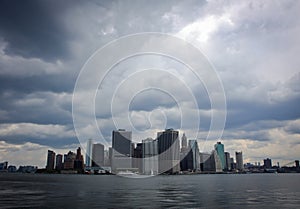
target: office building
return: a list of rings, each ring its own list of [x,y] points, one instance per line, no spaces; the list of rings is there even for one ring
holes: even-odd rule
[[[81,153],[81,149],[79,146],[76,153],[76,157],[74,163],[74,169],[78,171],[76,172],[83,173],[84,165],[83,155]]]
[[[85,165],[86,164],[85,166],[87,167],[91,167],[92,165],[92,147],[93,143],[92,139],[88,139],[87,143],[86,152],[86,161]]]
[[[236,152],[236,169],[240,171],[243,171],[244,169],[243,161],[243,157],[242,152]]]
[[[76,154],[71,151],[68,152],[68,153],[64,155],[64,169],[67,170],[73,170],[74,168],[74,163],[76,158]]]
[[[132,167],[137,169],[139,173],[143,173],[143,144],[141,143],[137,143],[135,148],[134,149],[132,163]]]
[[[55,160],[55,152],[51,150],[48,150],[47,159],[47,161],[46,170],[50,171],[54,170]]]
[[[200,171],[200,154],[198,145],[197,140],[189,140],[189,146],[190,152],[192,156],[192,170],[195,171]]]
[[[225,169],[226,171],[230,171],[231,170],[231,166],[230,153],[226,152],[225,153]]]
[[[167,173],[171,174],[178,173],[180,170],[180,154],[179,137],[179,132],[172,129],[166,129],[165,131],[157,133],[158,148],[158,152],[159,156],[158,157],[158,167],[159,173]]]
[[[272,167],[272,160],[268,158],[266,159],[264,159],[264,168],[267,169],[271,169]]]
[[[117,173],[120,171],[132,170],[132,157],[133,153],[132,148],[132,133],[131,131],[127,131],[124,129],[120,129],[112,132],[112,172]]]
[[[235,170],[236,168],[236,162],[235,164],[234,159],[232,156],[230,159],[230,164],[231,170]]]
[[[183,135],[181,139],[181,152],[183,152],[187,150],[188,146],[187,142],[187,138],[184,132]]]
[[[104,145],[100,143],[96,143],[98,144],[93,144],[92,149],[92,167],[100,167],[104,166]]]
[[[215,159],[218,161],[220,161],[221,165],[221,169],[224,170],[225,170],[225,166],[226,164],[225,159],[224,146],[221,142],[217,142],[217,144],[215,144],[214,149],[215,147],[216,154],[219,159]]]
[[[56,157],[56,164],[55,169],[58,170],[58,171],[63,169],[63,164],[62,159],[63,161],[63,156],[61,154],[57,154]]]
[[[153,140],[152,138],[148,138],[144,140],[142,140],[142,151],[143,157],[142,155],[143,163],[143,173],[147,175],[157,175],[158,173],[158,149],[157,140]]]
[[[216,151],[214,150],[210,153],[212,154],[201,153],[200,157],[201,163],[201,170],[204,172],[222,172],[221,163]]]
[[[7,162],[0,163],[0,171],[6,171],[8,168],[8,162],[6,161]]]
[[[109,166],[113,165],[112,164],[112,157],[113,151],[112,147],[109,147],[108,151],[109,161]]]

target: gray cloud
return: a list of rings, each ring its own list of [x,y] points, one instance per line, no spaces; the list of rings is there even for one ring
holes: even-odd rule
[[[73,131],[72,116],[72,93],[79,71],[89,56],[96,50],[115,38],[133,33],[148,32],[164,32],[180,36],[193,43],[209,56],[224,85],[227,101],[227,120],[224,135],[224,140],[232,140],[231,149],[235,145],[245,149],[246,156],[251,160],[260,154],[254,150],[262,147],[261,142],[267,147],[277,145],[288,150],[290,145],[298,144],[299,125],[300,111],[299,62],[298,55],[300,51],[299,42],[300,33],[299,26],[299,2],[295,1],[273,2],[253,1],[233,2],[227,4],[211,1],[155,1],[150,3],[146,1],[66,1],[62,2],[38,1],[16,1],[0,1],[0,120],[1,126],[0,139],[12,144],[9,148],[12,152],[17,144],[32,143],[53,147],[70,147],[77,143],[75,135],[63,135]],[[116,114],[117,120],[126,127],[128,114],[124,114],[123,105],[130,90],[150,84],[160,84],[164,88],[168,87],[178,94],[188,116],[192,117],[199,110],[201,118],[200,131],[205,132],[209,129],[211,117],[209,96],[203,83],[199,83],[181,66],[166,60],[162,60],[170,68],[182,68],[180,76],[187,80],[198,105],[198,110],[190,106],[191,101],[177,83],[171,83],[168,79],[154,75],[145,77],[145,82],[129,83],[120,90],[121,94],[117,95]],[[147,92],[137,95],[128,108],[134,127],[141,132],[133,138],[142,139],[148,137],[155,137],[155,131],[168,127],[179,127],[176,102],[158,92]],[[127,78],[131,68],[150,66],[152,60],[143,59],[120,64],[104,86],[104,98],[109,98],[118,83]],[[110,112],[111,100],[96,100],[96,114],[102,134],[108,142],[111,138],[111,132],[115,127]],[[11,126],[24,127],[24,123],[27,129],[33,126],[32,132],[21,133],[7,132]],[[91,130],[87,119],[87,123],[80,127],[88,139]],[[192,136],[192,121],[188,121],[183,129]],[[280,131],[280,139],[276,139],[276,131]],[[270,152],[270,157],[279,155]],[[245,140],[237,143],[234,139]],[[48,127],[54,132],[49,134]],[[149,131],[150,123],[154,126]],[[154,111],[152,117],[147,116]],[[85,112],[83,104],[81,111]],[[288,158],[288,153],[282,157]],[[57,124],[60,128],[53,128]]]
[[[65,29],[63,25],[60,21],[61,14],[65,12],[66,9],[76,2],[67,2],[60,3],[62,2],[42,1],[44,2],[36,1],[1,1],[0,6],[0,35],[8,44],[8,45],[5,51],[7,54],[20,55],[27,58],[34,57],[39,57],[46,60],[54,60],[68,56],[69,51],[68,40],[71,37]]]

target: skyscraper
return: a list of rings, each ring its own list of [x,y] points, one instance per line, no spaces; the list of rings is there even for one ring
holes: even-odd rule
[[[92,165],[92,146],[93,142],[92,139],[88,139],[87,143],[86,152],[86,167],[91,167]]]
[[[65,155],[64,156],[64,169],[67,170],[73,170],[74,168],[74,162],[76,158],[76,154],[71,151],[70,151]]]
[[[231,170],[231,164],[230,157],[230,153],[226,152],[225,153],[225,165],[226,163],[225,170],[229,171],[227,170]]]
[[[100,143],[96,143],[98,144],[93,144],[92,149],[92,166],[95,167],[102,167],[104,164],[104,145]]]
[[[181,147],[182,149],[187,148],[187,138],[184,132],[183,135],[181,139]]]
[[[158,155],[159,153],[158,160],[159,162],[158,167],[159,173],[178,173],[180,170],[180,151],[179,140],[178,135],[179,137],[179,132],[172,129],[166,129],[165,131],[157,133],[158,149]]]
[[[46,169],[49,171],[54,170],[55,158],[55,152],[51,150],[48,150],[47,161]]]
[[[127,131],[124,129],[120,129],[117,131],[113,131],[112,134],[112,152],[113,150],[112,157],[112,172],[113,172],[117,173],[118,171],[125,170],[130,170],[132,167],[132,141],[131,143],[132,137],[132,133],[131,131]]]
[[[81,149],[82,148],[78,147],[76,157],[74,163],[74,169],[78,171],[80,173],[82,173],[84,168],[84,162],[83,157],[81,153]]]
[[[197,140],[189,140],[189,145],[190,151],[192,155],[192,170],[195,171],[200,171],[200,154],[198,145]]]
[[[143,173],[147,175],[151,175],[151,174],[155,175],[158,174],[158,153],[157,140],[154,140],[150,138],[146,138],[148,139],[142,140],[142,141],[143,165]]]
[[[225,158],[224,150],[224,146],[221,142],[217,142],[217,144],[215,144],[214,149],[215,147],[216,154],[220,161],[221,165],[221,169],[224,170],[226,165]]]
[[[139,173],[143,173],[143,148],[142,150],[143,144],[141,143],[137,143],[135,149],[134,147],[134,151],[132,165],[133,168],[137,168]]]
[[[272,160],[268,158],[266,159],[264,159],[264,168],[267,169],[268,169],[272,168]]]
[[[58,169],[58,171],[63,169],[63,165],[62,160],[63,156],[61,154],[57,154],[56,157],[56,166],[55,167],[57,171]]]
[[[242,152],[236,152],[236,169],[240,171],[243,171],[244,169],[243,161],[243,157]]]

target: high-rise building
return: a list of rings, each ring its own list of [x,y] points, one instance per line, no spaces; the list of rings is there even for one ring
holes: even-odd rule
[[[189,140],[189,148],[192,155],[192,170],[195,171],[200,171],[200,154],[198,145],[197,140]]]
[[[55,160],[55,152],[51,150],[48,150],[47,159],[47,161],[46,170],[50,171],[54,170]]]
[[[272,160],[268,158],[266,159],[264,159],[264,168],[267,169],[268,169],[272,168]]]
[[[210,153],[212,154],[201,153],[201,167],[203,172],[222,172],[222,169],[220,160],[217,154],[216,150],[214,150]]]
[[[184,132],[183,135],[181,139],[181,147],[182,149],[186,149],[188,145],[187,142],[187,138]]]
[[[5,162],[0,163],[0,171],[3,170],[7,170],[8,168],[8,162],[7,161]]]
[[[159,154],[158,158],[159,164],[158,162],[158,167],[159,173],[178,173],[180,170],[180,151],[179,140],[178,135],[179,137],[179,132],[172,129],[166,129],[165,131],[157,133],[158,149],[158,154]]]
[[[84,168],[84,164],[83,155],[81,153],[81,149],[82,148],[78,147],[76,157],[74,163],[74,169],[78,171],[80,173],[82,173]]]
[[[55,169],[58,170],[58,171],[63,169],[63,164],[62,160],[63,156],[61,154],[57,154],[56,157],[56,164]]]
[[[88,139],[87,143],[86,152],[86,161],[85,165],[86,164],[85,166],[87,167],[91,167],[92,165],[92,147],[93,143],[92,139]]]
[[[225,170],[225,166],[226,164],[225,159],[224,146],[221,142],[217,142],[214,147],[216,152],[217,157],[218,157],[221,164],[221,169],[224,170]]]
[[[102,167],[104,164],[104,145],[100,143],[96,143],[98,144],[93,144],[92,149],[92,167]]]
[[[236,163],[234,162],[234,158],[232,157],[230,158],[230,162],[231,170],[237,169],[236,168]]]
[[[226,152],[225,153],[225,170],[229,171],[230,169],[231,171],[231,164],[230,157],[230,153]]]
[[[243,157],[242,152],[236,152],[236,169],[240,171],[243,171],[244,169],[243,161]]]
[[[139,173],[143,173],[143,147],[142,143],[137,143],[135,148],[134,148],[132,166],[133,168],[137,168]]]
[[[154,175],[158,174],[158,151],[157,140],[154,140],[150,138],[146,138],[148,139],[142,140],[142,142],[143,166],[143,173],[147,175]]]
[[[215,150],[213,150],[214,159],[215,165],[214,164],[215,168],[215,172],[222,172],[224,169],[223,168],[221,159],[217,151]]]
[[[68,153],[64,155],[64,169],[67,170],[73,170],[74,168],[74,163],[76,158],[76,154],[71,151],[68,152]]]
[[[109,166],[113,165],[112,164],[112,157],[113,151],[112,147],[109,147],[108,151],[109,159]]]
[[[132,133],[131,131],[127,131],[124,129],[120,129],[116,131],[113,131],[112,134],[112,172],[117,173],[118,171],[127,170],[131,170],[132,168],[132,141]]]

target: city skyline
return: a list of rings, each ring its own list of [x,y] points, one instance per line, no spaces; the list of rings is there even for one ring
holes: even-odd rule
[[[79,166],[73,163],[77,160],[80,160],[81,164],[81,169],[92,167],[101,167],[106,168],[111,167],[110,171],[117,174],[117,170],[113,168],[113,159],[115,156],[114,152],[116,152],[118,157],[117,158],[129,156],[130,163],[125,163],[128,167],[120,169],[127,170],[133,168],[138,168],[137,162],[138,161],[143,164],[142,169],[139,173],[146,173],[152,171],[152,167],[145,171],[144,164],[146,160],[149,165],[155,156],[158,163],[159,161],[159,147],[158,139],[160,138],[169,131],[178,133],[180,132],[172,129],[166,129],[157,133],[157,138],[154,139],[150,138],[143,139],[139,142],[131,142],[132,132],[124,129],[121,129],[112,131],[112,138],[115,138],[117,134],[120,145],[113,145],[106,147],[102,144],[91,139],[87,139],[87,147],[91,147],[90,153],[86,152],[81,154],[81,147],[77,147],[77,154],[70,150],[63,155],[62,152],[58,153],[52,150],[48,150],[48,154],[46,154],[46,161],[45,166],[39,166],[39,168],[44,168],[48,171],[56,170],[73,169]],[[157,166],[155,174],[167,172],[167,168],[179,166],[181,171],[185,171],[186,167],[190,162],[184,161],[191,157],[192,157],[192,166],[195,171],[200,170],[200,162],[203,163],[208,159],[207,163],[211,163],[208,158],[212,158],[215,164],[214,168],[216,172],[231,171],[234,162],[234,168],[240,171],[244,171],[244,167],[259,166],[261,165],[268,169],[272,169],[272,166],[283,167],[288,166],[299,160],[295,159],[285,164],[281,164],[277,161],[272,163],[272,160],[267,156],[257,161],[244,161],[243,152],[242,150],[235,150],[232,158],[229,151],[224,149],[224,144],[220,141],[215,142],[215,143],[211,150],[207,152],[201,152],[197,140],[187,138],[187,136],[183,133],[180,141],[180,135],[176,134],[177,138],[163,150],[165,155],[171,154],[173,151],[168,150],[174,142],[178,143],[178,155],[180,151],[180,161],[179,161],[171,166],[165,166],[161,171]],[[19,165],[13,164],[7,161],[0,162],[3,167],[3,163],[7,163],[6,166],[33,167],[37,166],[30,163]],[[136,156],[135,152],[141,144],[143,150],[147,151],[140,156]],[[131,149],[127,151],[126,144],[119,139],[129,140],[128,147]],[[207,171],[213,171],[210,165],[206,165]],[[206,169],[201,166],[201,172]],[[123,161],[117,166],[124,165]],[[161,139],[168,139],[166,136]],[[72,160],[68,163],[68,159]],[[67,162],[67,166],[63,164]],[[152,147],[154,144],[156,148]],[[135,158],[138,160],[134,162]],[[178,169],[175,173],[179,171]]]
[[[133,132],[132,141],[139,141],[148,137],[155,137],[155,133],[170,127],[185,133],[190,140],[196,134],[200,151],[208,151],[218,140],[227,145],[226,149],[233,157],[236,150],[243,150],[244,162],[260,162],[267,157],[282,165],[299,158],[300,116],[300,94],[299,85],[300,81],[299,60],[297,56],[300,50],[298,42],[300,35],[299,25],[300,21],[299,1],[267,2],[238,1],[228,4],[211,1],[163,2],[150,4],[143,1],[132,5],[122,1],[87,2],[75,1],[53,2],[49,1],[35,2],[0,1],[0,162],[8,161],[15,165],[24,165],[29,162],[40,167],[45,166],[45,154],[49,149],[59,153],[65,153],[87,143],[78,141],[79,136],[87,140],[91,138],[100,143],[104,141],[111,144],[111,131],[122,127]],[[83,97],[80,108],[80,118],[83,122],[74,128],[72,111],[74,87],[81,70],[89,58],[99,49],[118,38],[144,32],[168,34],[191,43],[201,51],[210,61],[223,86],[226,100],[226,113],[212,107],[209,93],[206,87],[210,79],[202,81],[196,79],[186,65],[170,58],[156,55],[137,56],[124,60],[113,67],[95,95],[94,118],[102,135],[100,136],[88,119],[90,112]],[[210,131],[212,115],[227,116],[224,129]],[[195,118],[200,120],[199,126],[192,126]],[[97,69],[94,74],[103,73],[108,69]],[[137,73],[136,69],[152,69]],[[189,92],[194,97],[187,97]],[[197,106],[190,105],[195,101]],[[132,100],[128,102],[129,94]],[[90,86],[86,83],[86,90]],[[182,128],[182,121],[186,122]],[[91,93],[86,91],[83,95]]]

